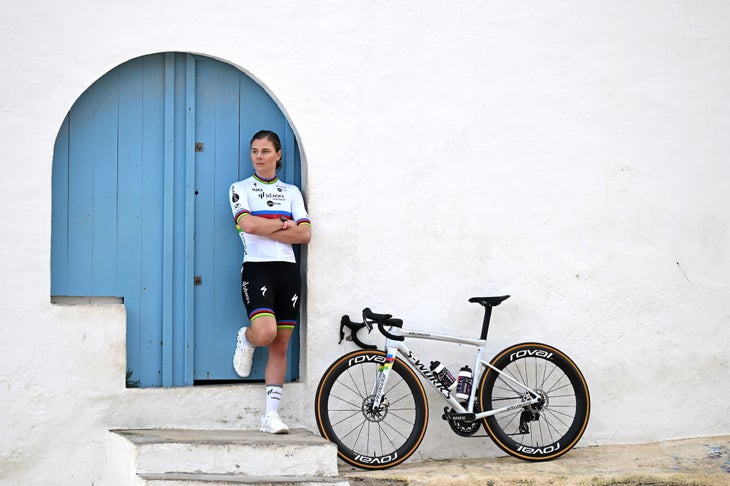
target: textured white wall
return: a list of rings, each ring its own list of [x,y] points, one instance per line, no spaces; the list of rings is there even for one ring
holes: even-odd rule
[[[730,297],[728,165],[730,116],[730,5],[720,2],[647,1],[531,3],[497,2],[243,2],[157,1],[1,2],[0,47],[4,69],[0,81],[0,200],[3,228],[0,294],[0,481],[11,483],[87,484],[103,477],[105,430],[115,427],[254,427],[263,401],[259,386],[131,390],[124,389],[124,315],[122,306],[59,307],[49,304],[51,169],[53,143],[66,112],[83,91],[108,70],[137,56],[161,51],[188,51],[229,61],[258,80],[277,98],[298,134],[305,160],[308,205],[314,222],[314,238],[308,252],[308,287],[303,382],[287,386],[283,414],[292,424],[313,429],[312,399],[319,376],[330,361],[350,347],[336,345],[339,317],[367,306],[402,317],[410,327],[475,335],[482,309],[466,302],[471,295],[513,294],[494,314],[494,351],[520,340],[543,340],[567,352],[583,369],[592,392],[593,414],[582,444],[631,442],[730,433],[727,404]],[[416,458],[498,454],[486,439],[460,440],[439,420],[441,404],[433,400],[430,430]],[[459,349],[451,368],[466,360],[466,350]]]

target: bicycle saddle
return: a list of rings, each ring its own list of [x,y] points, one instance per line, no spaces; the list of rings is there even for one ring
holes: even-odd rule
[[[484,306],[497,306],[502,302],[510,297],[510,295],[504,295],[506,296],[484,297],[473,297],[469,299],[469,302],[478,303]]]

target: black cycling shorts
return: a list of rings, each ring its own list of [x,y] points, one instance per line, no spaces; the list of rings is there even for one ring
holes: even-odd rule
[[[297,264],[286,262],[274,261],[270,262],[244,262],[241,269],[241,294],[248,313],[249,321],[253,322],[257,318],[263,316],[270,316],[275,318],[279,329],[294,329],[299,315],[301,284],[301,278]]]

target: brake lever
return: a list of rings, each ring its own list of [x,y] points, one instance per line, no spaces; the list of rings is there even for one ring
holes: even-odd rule
[[[343,315],[341,320],[340,329],[340,344],[343,339],[354,342],[362,349],[377,349],[377,346],[366,344],[359,339],[357,335],[358,330],[367,325],[369,334],[372,330],[372,323],[362,322],[364,323],[353,323],[347,315]],[[344,327],[348,327],[350,330],[349,336],[345,338],[344,333]]]

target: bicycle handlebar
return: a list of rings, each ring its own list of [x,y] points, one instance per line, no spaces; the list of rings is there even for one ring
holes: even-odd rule
[[[372,312],[370,308],[365,308],[362,312],[364,319],[370,319],[376,322],[382,322],[386,321],[391,318],[392,318],[392,314],[377,314]]]
[[[340,339],[338,344],[341,343],[344,338],[344,327],[347,327],[351,330],[350,335],[352,339],[360,348],[365,349],[377,349],[377,346],[373,345],[369,345],[364,343],[359,339],[357,335],[358,331],[367,326],[371,332],[372,326],[365,323],[355,323],[351,321],[348,315],[343,315],[341,319],[340,332]]]
[[[389,326],[401,328],[404,322],[401,319],[393,318],[391,314],[377,314],[371,311],[369,307],[368,308],[363,309],[363,316],[366,322],[370,319],[378,324],[378,329],[383,335],[392,340],[399,341],[404,341],[404,336],[399,336],[392,334],[385,329],[385,326]]]
[[[379,332],[391,340],[400,341],[405,340],[404,336],[395,335],[386,330],[385,326],[402,328],[403,322],[401,319],[394,318],[389,314],[378,314],[371,311],[369,307],[362,310],[364,322],[360,323],[352,322],[348,315],[343,315],[341,319],[340,330],[340,344],[344,338],[344,327],[349,328],[352,341],[356,343],[361,349],[377,349],[377,346],[366,344],[359,339],[357,334],[362,328],[367,327],[370,333],[373,328],[373,322],[377,323]]]

